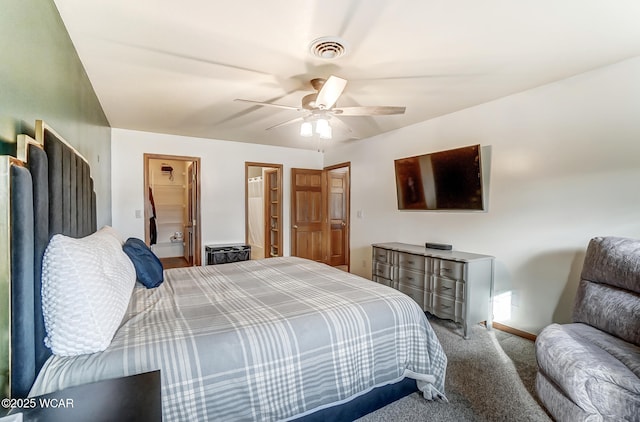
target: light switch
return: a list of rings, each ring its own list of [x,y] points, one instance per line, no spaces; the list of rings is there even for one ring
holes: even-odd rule
[[[135,209],[135,218],[139,219],[142,218],[142,210],[137,209],[136,211]]]

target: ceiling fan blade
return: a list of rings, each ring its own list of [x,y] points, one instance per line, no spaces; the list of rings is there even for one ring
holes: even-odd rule
[[[349,135],[347,139],[359,139],[359,136],[355,134],[353,130],[343,121],[337,117],[333,116],[330,121],[330,125],[335,128]]]
[[[262,102],[252,100],[242,99],[234,99],[234,101],[237,101],[250,103],[262,106],[276,107],[277,108],[293,110],[301,111],[300,107],[295,107],[277,104]]]
[[[347,83],[346,80],[332,75],[328,78],[319,91],[316,100],[316,106],[321,109],[330,109],[336,102],[342,93]]]
[[[357,107],[344,107],[333,109],[332,112],[339,116],[364,116],[387,115],[391,115],[404,114],[407,107],[385,106],[359,106]]]
[[[300,118],[296,118],[283,122],[267,128],[266,130],[269,130],[280,127],[297,122],[302,121],[305,119],[302,117],[298,117]]]

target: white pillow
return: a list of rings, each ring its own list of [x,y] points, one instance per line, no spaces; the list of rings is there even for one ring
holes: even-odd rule
[[[104,350],[109,345],[125,314],[136,279],[135,269],[132,263],[123,251],[121,244],[111,228],[104,228],[84,238],[77,239],[58,234],[53,236],[47,247],[43,258],[42,281],[42,303],[45,326],[47,333],[45,343],[55,355],[68,356],[92,353]]]
[[[111,226],[105,225],[100,230],[100,232],[107,234],[109,234],[115,238],[116,239],[117,239],[121,246],[123,245],[125,241],[124,240],[120,234],[113,228]]]

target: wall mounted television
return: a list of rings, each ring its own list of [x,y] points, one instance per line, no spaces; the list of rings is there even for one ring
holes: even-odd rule
[[[395,160],[395,170],[397,194],[398,210],[443,210],[454,211],[459,210],[480,211],[484,210],[481,151],[480,145],[470,146],[405,158]]]

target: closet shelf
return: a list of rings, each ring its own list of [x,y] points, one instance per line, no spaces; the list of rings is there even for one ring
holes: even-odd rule
[[[156,203],[156,209],[159,208],[172,208],[170,207],[177,208],[183,208],[185,207],[184,204],[171,203],[163,202],[159,202],[161,203]]]
[[[153,246],[167,246],[176,245],[180,245],[184,242],[178,242],[164,241],[160,241],[162,242],[158,242],[151,246],[153,249]]]
[[[165,188],[182,189],[180,190],[185,189],[185,185],[166,184],[159,184],[157,183],[152,186],[152,190],[154,188]]]

